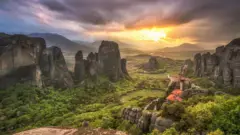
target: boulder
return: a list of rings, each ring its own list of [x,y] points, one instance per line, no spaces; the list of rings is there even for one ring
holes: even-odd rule
[[[121,67],[121,59],[120,54],[119,47],[117,43],[112,41],[102,41],[102,42],[99,48],[98,55],[99,62],[100,66],[101,72],[102,73],[108,77],[111,81],[116,81],[120,79],[120,78],[124,76]]]
[[[53,86],[57,88],[69,88],[73,87],[73,80],[67,67],[64,57],[60,48],[54,46],[44,50],[42,56],[40,63],[40,68],[42,72],[43,80],[45,86]]]
[[[75,63],[74,72],[74,76],[76,81],[79,82],[83,81],[85,78],[85,67],[84,62],[83,55],[82,51],[78,51],[75,56]]]
[[[174,122],[170,119],[165,118],[161,117],[158,117],[156,120],[155,125],[155,129],[157,129],[161,132],[163,132],[167,129],[170,128],[173,123]]]

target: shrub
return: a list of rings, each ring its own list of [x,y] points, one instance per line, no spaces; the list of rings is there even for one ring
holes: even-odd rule
[[[155,129],[150,133],[146,135],[161,135],[159,131],[160,130]]]
[[[216,105],[214,102],[210,102],[206,103],[200,103],[194,106],[190,106],[185,110],[186,112],[183,117],[184,119],[185,117],[185,122],[187,122],[190,127],[192,127],[196,128],[197,131],[207,130],[207,125],[212,122],[213,115],[213,110]]]
[[[207,134],[208,135],[224,135],[224,132],[223,132],[219,129],[216,130]]]
[[[207,78],[198,78],[192,81],[194,82],[194,83],[199,86],[205,88],[209,88],[214,86],[214,83],[210,80]]]
[[[175,128],[168,128],[170,129],[166,129],[161,135],[179,135],[179,134],[176,130]]]
[[[132,125],[130,129],[128,131],[129,134],[132,135],[141,135],[142,132],[141,131],[135,124],[133,125]]]

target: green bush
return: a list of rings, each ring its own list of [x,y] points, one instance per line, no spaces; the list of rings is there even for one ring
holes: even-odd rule
[[[179,135],[179,134],[176,130],[175,128],[168,128],[170,129],[166,129],[161,135]]]
[[[224,132],[223,132],[219,129],[216,130],[207,134],[208,135],[224,135]]]
[[[207,78],[196,78],[198,79],[194,79],[193,82],[195,84],[203,88],[209,88],[214,86],[214,83],[210,80]]]
[[[236,134],[240,132],[240,124],[239,120],[240,118],[239,114],[240,110],[239,104],[240,102],[240,98],[239,96],[235,97],[231,96],[215,96],[213,97],[204,97],[194,99],[189,99],[188,101],[184,101],[183,103],[185,107],[185,113],[181,115],[181,120],[176,124],[176,128],[180,131],[188,131],[188,133],[200,132],[205,131],[203,132],[210,131],[214,131],[218,129],[224,132],[224,134]],[[197,103],[196,104],[196,99],[197,99],[201,102]],[[190,102],[193,101],[193,103]]]
[[[128,131],[129,134],[132,135],[141,135],[142,132],[141,131],[135,124],[133,125],[132,125],[130,129]]]
[[[160,130],[155,129],[150,133],[146,135],[160,135],[162,134],[158,131]]]
[[[128,131],[132,125],[129,121],[125,120],[124,120],[120,123],[122,124],[118,124],[120,125],[116,128],[119,130],[124,131]]]

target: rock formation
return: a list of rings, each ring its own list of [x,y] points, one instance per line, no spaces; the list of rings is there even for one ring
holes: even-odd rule
[[[117,43],[110,41],[102,41],[102,42],[99,48],[98,55],[99,62],[100,66],[100,70],[102,74],[106,75],[111,81],[116,81],[123,77],[124,77],[124,75],[122,71],[121,60],[119,48]]]
[[[6,88],[17,83],[29,83],[40,87],[49,86],[53,86],[57,88],[70,88],[74,85],[72,77],[67,67],[64,57],[60,48],[52,46],[53,47],[46,48],[46,44],[44,39],[40,38],[32,38],[22,35],[14,35],[0,34],[0,88]],[[129,77],[126,67],[126,59],[121,59],[120,54],[119,48],[117,43],[110,41],[103,41],[100,47],[98,53],[92,53],[92,52],[88,55],[86,60],[83,59],[83,55],[81,51],[77,52],[75,57],[74,78],[77,83],[82,81],[88,77],[96,77],[101,74],[107,76],[110,80],[115,81],[119,80],[121,78]]]
[[[121,68],[123,73],[125,77],[125,78],[130,79],[131,79],[131,78],[128,73],[127,68],[127,60],[123,58],[122,60],[121,58]]]
[[[42,72],[44,85],[47,86],[54,86],[60,88],[69,88],[73,87],[73,80],[67,67],[66,64],[64,57],[60,48],[56,47],[53,46],[53,47],[48,48],[43,51],[42,58],[40,62],[40,68]]]
[[[41,58],[41,54],[42,52],[46,47],[45,42],[43,39],[39,38],[30,38],[26,36],[22,35],[15,35],[11,36],[8,36],[1,38],[1,42],[0,67],[0,85],[2,89],[20,82],[30,82],[31,84],[35,84],[39,86],[42,86],[41,79],[41,72],[38,65]]]
[[[159,63],[157,59],[157,57],[151,56],[149,59],[148,63],[145,64],[143,68],[146,70],[150,70],[151,71],[159,69]]]
[[[240,88],[240,42],[240,38],[231,41],[228,45],[224,46],[217,47],[215,53],[213,54],[207,53],[200,55],[202,54],[196,54],[194,58],[194,71],[196,76],[200,77],[205,76],[210,77],[214,79],[216,83],[220,84],[224,84],[226,86],[231,86],[235,88]]]
[[[46,48],[45,40],[41,38],[32,38],[22,35],[8,35],[10,36],[1,37],[0,44],[1,44],[0,65],[0,85],[2,88],[6,88],[17,83],[25,83],[27,82],[33,85],[36,85],[40,87],[52,85],[62,88],[68,87],[72,87],[72,79],[68,71],[64,58],[62,54],[61,49],[56,47]]]
[[[84,80],[85,78],[85,67],[84,62],[83,55],[82,51],[78,51],[75,56],[75,60],[74,75],[75,78],[74,79],[78,82],[80,82]]]
[[[194,58],[194,70],[195,76],[201,76],[201,54],[199,53],[195,55]]]
[[[157,129],[161,132],[163,132],[173,124],[173,121],[170,119],[161,117],[157,112],[143,111],[141,109],[137,108],[124,108],[122,112],[122,118],[126,120],[129,120],[132,124],[136,124],[139,129],[144,133],[146,133],[153,130],[153,129]]]

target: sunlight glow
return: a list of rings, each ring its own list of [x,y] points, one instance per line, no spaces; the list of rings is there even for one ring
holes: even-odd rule
[[[162,29],[152,28],[154,29],[144,29],[139,31],[141,35],[141,40],[151,40],[157,42],[161,39],[165,39],[167,36],[166,32]]]

